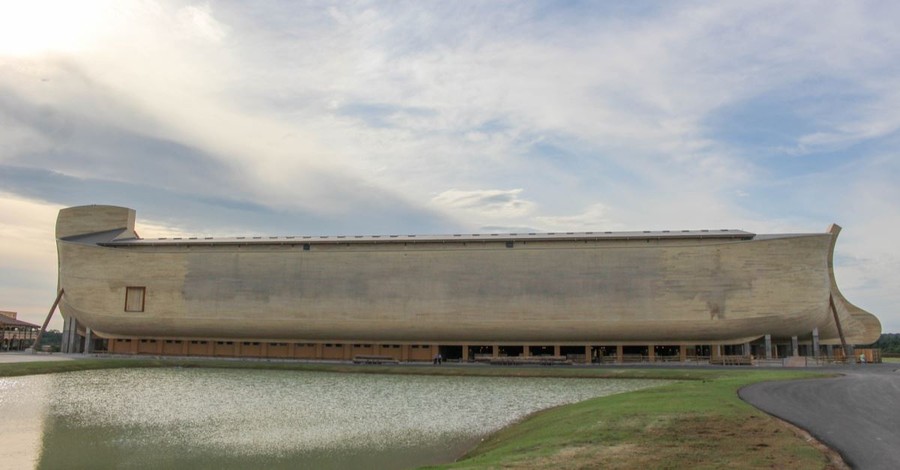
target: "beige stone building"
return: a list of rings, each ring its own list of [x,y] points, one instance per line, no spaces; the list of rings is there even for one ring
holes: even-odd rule
[[[878,319],[846,301],[834,282],[832,258],[839,227],[833,226],[826,233],[759,235],[738,230],[422,235],[325,236],[143,239],[134,232],[135,210],[110,206],[81,206],[61,210],[56,229],[59,259],[59,287],[64,293],[59,307],[65,319],[63,351],[75,352],[85,347],[127,354],[227,356],[348,360],[368,356],[390,357],[400,361],[430,360],[439,353],[446,359],[467,361],[495,357],[565,357],[571,361],[698,360],[728,356],[776,357],[827,354],[835,344],[871,344],[882,332]]]

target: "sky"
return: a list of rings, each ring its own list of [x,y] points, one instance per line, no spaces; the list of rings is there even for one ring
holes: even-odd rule
[[[837,283],[850,301],[880,317],[886,333],[900,330],[900,131],[900,2],[705,2],[457,1],[349,2],[0,0],[0,310],[18,311],[20,319],[41,324],[55,296],[57,267],[53,230],[59,208],[87,204],[114,204],[136,209],[141,237],[262,235],[429,234],[490,232],[741,229],[756,233],[824,232],[832,222],[843,226],[835,256]]]

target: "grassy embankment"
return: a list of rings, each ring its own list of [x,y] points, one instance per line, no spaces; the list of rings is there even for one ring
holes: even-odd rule
[[[251,360],[192,359],[169,358],[161,359],[140,357],[136,358],[123,358],[79,359],[66,361],[40,362],[0,363],[0,377],[30,375],[101,369],[166,367],[282,370],[409,375],[478,376],[589,378],[625,378],[679,380],[697,380],[720,375],[722,371],[713,370],[687,369],[550,367],[507,367],[456,365],[433,366],[429,364],[393,366],[357,365],[337,363],[289,362],[275,362]]]
[[[824,454],[791,429],[740,400],[736,392],[741,386],[760,381],[810,377],[818,374],[806,372],[773,370],[573,368],[363,366],[324,364],[198,360],[107,359],[0,364],[0,377],[92,369],[140,367],[194,367],[245,368],[334,372],[407,374],[610,378],[659,378],[679,381],[660,387],[588,400],[583,402],[541,411],[491,436],[458,462],[439,468],[762,468],[829,468],[829,462]]]
[[[718,371],[698,380],[687,380],[660,387],[594,399],[575,404],[538,412],[522,422],[504,429],[491,436],[458,462],[439,468],[670,468],[674,469],[689,468],[785,468],[812,469],[833,468],[828,456],[809,442],[794,429],[743,402],[737,395],[737,390],[745,385],[760,381],[810,377],[817,375],[807,372],[743,370],[739,371]]]

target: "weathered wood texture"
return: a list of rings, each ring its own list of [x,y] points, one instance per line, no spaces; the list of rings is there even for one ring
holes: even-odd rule
[[[876,318],[845,301],[832,281],[831,258],[835,233],[804,235],[766,236],[748,240],[687,239],[569,240],[518,242],[510,249],[503,242],[377,243],[315,244],[305,251],[302,243],[230,245],[211,243],[164,246],[106,247],[76,239],[58,240],[60,287],[66,291],[60,310],[102,335],[127,337],[288,339],[318,341],[487,342],[496,341],[577,343],[603,341],[636,342],[744,342],[769,333],[776,337],[806,335],[818,326],[823,343],[837,338],[828,304],[832,292],[855,342],[877,339],[881,327]],[[133,210],[119,211],[120,220],[111,219],[105,206],[96,206],[98,217],[92,223],[90,210],[79,208],[61,210],[59,225],[69,237],[73,226],[90,233],[120,229],[133,234]],[[126,286],[146,287],[145,312],[124,312]]]

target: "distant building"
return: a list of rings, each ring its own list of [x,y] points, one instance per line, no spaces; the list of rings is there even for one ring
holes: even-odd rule
[[[40,329],[40,326],[26,322],[17,319],[17,312],[5,311],[0,311],[0,351],[21,350],[31,347]]]
[[[60,288],[65,290],[60,307],[65,320],[62,350],[75,353],[85,347],[125,354],[232,356],[347,360],[364,356],[388,357],[401,361],[429,360],[440,353],[445,359],[466,361],[505,357],[565,356],[572,361],[716,360],[725,356],[777,357],[828,354],[836,343],[865,344],[875,341],[882,330],[877,318],[846,301],[835,284],[831,257],[840,227],[832,226],[827,233],[760,235],[737,230],[419,235],[326,236],[143,239],[134,232],[135,210],[110,206],[81,206],[61,210],[56,224]]]

